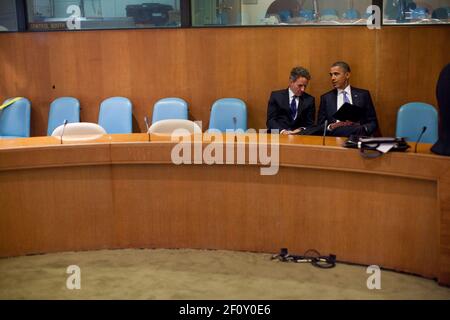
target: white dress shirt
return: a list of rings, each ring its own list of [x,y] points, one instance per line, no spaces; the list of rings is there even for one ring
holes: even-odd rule
[[[351,88],[349,84],[344,90],[340,89],[338,89],[337,102],[337,110],[341,109],[340,108],[344,103],[344,96],[343,92],[345,91],[347,94],[348,99],[352,105],[353,103],[352,101]]]

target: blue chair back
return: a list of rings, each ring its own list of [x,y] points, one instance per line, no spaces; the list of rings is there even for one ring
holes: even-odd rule
[[[422,7],[418,7],[412,11],[412,19],[427,19],[429,15],[429,12],[427,8]]]
[[[353,20],[360,19],[360,14],[358,10],[351,8],[353,9],[349,9],[344,12],[343,17],[344,19]]]
[[[304,9],[300,11],[299,14],[300,17],[305,19],[306,21],[310,21],[314,20],[314,11],[310,9]]]
[[[427,143],[435,143],[438,138],[438,114],[436,109],[431,105],[419,102],[414,102],[403,105],[399,110],[397,115],[396,136],[399,137],[405,137],[406,141],[416,142],[424,126],[428,127],[420,141],[420,142]]]
[[[75,98],[71,97],[63,97],[55,99],[51,104],[50,107],[48,122],[48,126],[47,135],[51,136],[54,130],[59,126],[63,124],[66,119],[70,123],[75,123],[80,122],[80,105],[79,101]]]
[[[291,17],[291,12],[288,10],[285,10],[278,12],[279,17],[281,22],[288,22]]]
[[[122,97],[113,97],[107,99],[102,102],[100,106],[99,119],[98,124],[105,129],[108,134],[119,134],[132,133],[132,104],[130,100],[126,98]]]
[[[320,11],[320,15],[323,17],[327,17],[331,18],[338,19],[338,13],[336,9],[330,8],[325,8],[321,10]]]
[[[3,138],[10,138],[29,137],[30,135],[31,104],[29,100],[24,98],[17,101],[5,109],[0,112],[0,136]],[[6,103],[12,99],[8,99],[3,103]]]
[[[209,127],[210,130],[218,130],[222,132],[226,132],[228,130],[236,130],[240,129],[246,132],[247,128],[247,111],[246,104],[242,100],[234,98],[224,98],[216,101],[213,105],[211,111]]]
[[[153,109],[152,123],[162,120],[173,119],[177,119],[188,120],[188,106],[187,102],[182,99],[178,98],[165,98],[156,102]]]

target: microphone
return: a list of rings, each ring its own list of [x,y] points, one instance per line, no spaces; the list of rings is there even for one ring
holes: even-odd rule
[[[234,132],[236,132],[237,123],[237,119],[234,115],[233,120]]]
[[[324,126],[323,137],[322,145],[325,146],[325,141],[326,133],[328,125],[328,120],[325,120]]]
[[[422,130],[417,140],[415,147],[415,153],[417,153],[417,148],[418,144],[423,136],[423,135],[426,131],[427,130],[427,126],[423,126]]]
[[[315,21],[317,21],[319,18],[319,11],[318,2],[317,0],[313,0],[313,16]]]
[[[148,117],[146,116],[144,116],[145,126],[146,124],[146,130],[148,131],[146,131],[148,135],[148,140],[150,143],[150,135],[149,131],[150,125],[149,127]]]
[[[62,132],[60,136],[61,142],[62,145],[63,143],[63,137],[66,125],[68,124],[68,120],[66,118],[63,123],[63,127]]]

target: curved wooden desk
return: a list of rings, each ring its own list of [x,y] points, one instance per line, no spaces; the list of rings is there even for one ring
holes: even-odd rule
[[[0,257],[6,257],[37,253],[122,248],[193,248],[237,250],[274,253],[284,246],[294,253],[301,253],[313,247],[323,254],[335,253],[340,261],[380,266],[438,279],[441,284],[450,285],[450,159],[429,153],[430,145],[420,145],[418,153],[390,153],[373,160],[363,159],[357,151],[339,147],[343,140],[327,137],[325,147],[319,137],[280,137],[280,169],[276,176],[261,176],[259,165],[173,165],[170,156],[174,143],[153,137],[150,143],[146,134],[109,135],[90,143],[60,145],[58,139],[47,137],[0,141]]]

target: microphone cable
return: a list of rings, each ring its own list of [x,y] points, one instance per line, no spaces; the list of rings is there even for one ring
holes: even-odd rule
[[[336,265],[336,255],[332,254],[328,256],[322,256],[318,251],[314,249],[310,249],[306,251],[303,255],[290,255],[287,248],[282,248],[279,254],[273,255],[271,259],[273,260],[276,259],[283,262],[310,263],[314,266],[319,268],[326,269],[334,268]]]
[[[419,143],[427,129],[427,127],[425,126],[423,126],[422,130],[419,136],[415,145],[415,149],[414,153],[417,153],[417,147]]]

